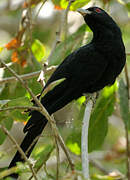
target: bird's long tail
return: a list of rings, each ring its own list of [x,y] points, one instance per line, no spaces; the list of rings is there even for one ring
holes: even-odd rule
[[[50,115],[63,107],[74,99],[76,99],[82,95],[76,91],[74,90],[76,89],[70,89],[69,85],[68,87],[68,83],[66,80],[64,81],[46,94],[41,100],[41,102],[45,108],[46,108]],[[31,113],[31,117],[28,122],[24,128],[24,132],[27,132],[27,134],[24,139],[20,147],[21,147],[24,152],[28,152],[26,154],[27,157],[29,157],[37,141],[32,145],[32,142],[33,144],[35,138],[41,134],[43,130],[47,123],[47,120],[40,112],[34,111]],[[19,152],[17,152],[14,157],[9,166],[9,168],[10,168],[16,165],[16,162],[24,162],[24,161]],[[19,177],[16,175],[18,174],[12,174],[11,176],[15,178]],[[31,145],[31,149],[30,147]]]

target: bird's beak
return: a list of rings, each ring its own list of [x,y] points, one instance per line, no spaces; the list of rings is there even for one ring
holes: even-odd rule
[[[77,8],[77,12],[79,12],[83,17],[87,15],[85,14],[91,14],[91,11],[87,10],[88,9],[83,9],[79,8],[78,10]]]

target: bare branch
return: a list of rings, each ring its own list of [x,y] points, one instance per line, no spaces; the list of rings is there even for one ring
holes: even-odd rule
[[[19,76],[22,80],[26,80],[30,79],[34,77],[37,77],[40,73],[42,71],[35,71],[37,72],[27,73],[29,74],[19,75]],[[0,79],[0,84],[10,83],[11,81],[11,83],[18,80],[16,77],[10,77],[6,78]],[[47,68],[44,73],[47,75],[49,75],[53,73],[57,67],[58,66],[52,66],[48,68]]]
[[[81,144],[82,156],[81,154],[82,160],[82,170],[84,177],[84,178],[89,179],[89,162],[88,147],[88,132],[89,124],[91,113],[94,103],[94,102],[96,98],[96,94],[94,93],[89,99],[87,103],[86,104],[85,112],[83,120],[82,131]]]
[[[47,0],[43,0],[43,1],[39,9],[38,10],[38,11],[34,19],[36,21],[39,14],[42,8]]]
[[[56,180],[60,179],[59,178],[59,165],[60,161],[59,150],[58,142],[56,137],[55,136],[55,140],[56,152],[56,156],[57,160],[56,167]]]

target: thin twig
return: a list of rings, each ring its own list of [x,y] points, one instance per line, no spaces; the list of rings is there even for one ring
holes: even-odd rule
[[[74,170],[74,165],[71,159],[68,151],[65,145],[63,140],[58,131],[54,118],[50,116],[46,109],[44,107],[38,99],[33,93],[31,90],[23,80],[9,67],[5,64],[3,60],[0,59],[1,63],[17,78],[21,83],[23,87],[27,90],[32,97],[35,102],[41,109],[40,111],[43,116],[45,116],[47,120],[48,120],[51,125],[51,127],[55,135],[59,142],[67,157],[69,163],[72,170]]]
[[[37,77],[40,73],[42,71],[35,71],[37,72],[27,73],[29,74],[19,75],[19,76],[21,79],[26,80],[30,79],[34,77]],[[3,84],[13,82],[19,80],[15,77],[10,77],[6,78],[0,79],[0,84]],[[52,66],[50,67],[45,70],[45,74],[48,75],[49,75],[54,72],[57,67],[58,66]]]
[[[74,165],[71,159],[69,152],[66,147],[64,142],[61,136],[60,137],[60,133],[58,137],[57,135],[57,137],[62,148],[64,152],[65,153],[69,163],[72,171],[74,171]]]
[[[60,161],[59,152],[59,148],[57,138],[55,136],[55,140],[56,152],[56,156],[57,160],[56,167],[56,180],[60,179],[59,178],[59,167]]]
[[[41,136],[40,135],[36,137],[31,144],[28,149],[27,149],[25,154],[29,154],[28,153],[33,146],[39,139]]]
[[[24,158],[25,162],[27,162],[28,165],[32,173],[35,180],[38,180],[36,176],[36,174],[33,168],[33,166],[26,156],[25,154],[21,148],[13,137],[6,128],[2,125],[0,125],[0,127],[5,134],[6,134],[16,147],[19,152],[22,156]]]
[[[24,109],[33,110],[40,111],[40,108],[38,107],[31,106],[33,107],[27,106],[14,106],[6,108],[2,108],[1,107],[0,112],[5,111],[17,109]]]
[[[38,11],[35,16],[34,20],[36,21],[39,14],[43,6],[47,0],[44,0],[41,5],[39,9],[38,10]]]

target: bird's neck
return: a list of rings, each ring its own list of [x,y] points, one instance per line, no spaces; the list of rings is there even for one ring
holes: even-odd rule
[[[100,28],[98,27],[95,29],[93,29],[93,41],[99,44],[109,43],[113,43],[113,41],[117,41],[117,40],[121,39],[121,33],[120,33],[118,28],[115,28],[111,29],[111,30],[106,27],[102,26]]]
[[[122,43],[120,43],[122,40],[121,34],[119,37],[119,33],[117,37],[117,33],[112,33],[114,32],[104,29],[98,29],[97,31],[93,31],[93,36],[92,43],[94,44],[95,48],[101,52],[105,52],[104,53],[116,51],[116,46],[117,47],[120,46],[118,45]],[[113,48],[114,46],[115,48]]]

